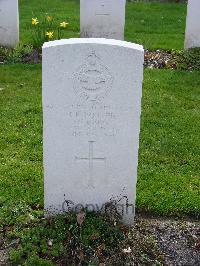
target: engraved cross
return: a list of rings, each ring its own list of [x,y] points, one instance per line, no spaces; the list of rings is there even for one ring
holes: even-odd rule
[[[88,157],[77,157],[76,155],[75,159],[79,161],[82,160],[88,161],[89,163],[89,181],[88,183],[89,187],[95,188],[94,187],[93,181],[94,173],[94,161],[99,162],[104,162],[105,164],[106,158],[104,157],[102,158],[98,157],[94,157],[94,145],[95,141],[89,141],[89,153]]]

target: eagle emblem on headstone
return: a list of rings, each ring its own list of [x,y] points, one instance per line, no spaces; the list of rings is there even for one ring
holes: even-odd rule
[[[93,101],[98,101],[105,97],[109,90],[111,89],[113,81],[113,77],[107,67],[103,65],[100,59],[96,54],[95,52],[91,52],[87,57],[84,64],[80,66],[77,70],[75,75],[74,76],[74,88],[76,93],[82,98],[86,100]]]

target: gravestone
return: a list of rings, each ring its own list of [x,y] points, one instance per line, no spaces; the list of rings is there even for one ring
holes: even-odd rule
[[[186,24],[185,45],[185,47],[186,49],[196,47],[200,47],[200,0],[189,0],[188,2],[188,6]]]
[[[0,45],[4,46],[8,46],[12,47],[16,45],[19,41],[19,21],[18,4],[18,0],[0,0]]]
[[[113,205],[123,217],[124,222],[130,225],[133,221],[136,189],[140,120],[144,55],[142,46],[118,40],[92,39],[76,39],[62,40],[45,43],[43,47],[43,100],[44,132],[44,162],[45,184],[45,207],[50,213],[68,211],[68,207],[75,210],[79,206],[97,211]]]
[[[123,40],[124,38],[125,14],[125,10],[126,0],[80,0],[80,18],[81,38],[101,38],[116,39]]]

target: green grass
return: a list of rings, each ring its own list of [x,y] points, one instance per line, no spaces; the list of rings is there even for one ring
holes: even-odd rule
[[[183,49],[184,41],[185,27],[186,9],[186,5],[182,4],[168,3],[134,3],[129,3],[127,6],[126,21],[126,25],[125,36],[126,40],[144,45],[145,48],[154,49],[179,49]]]
[[[9,252],[9,257],[13,264],[12,265],[44,266],[61,265],[74,265],[99,265],[98,261],[104,256],[109,265],[115,265],[113,260],[114,254],[118,261],[126,259],[126,255],[122,251],[122,245],[125,245],[126,237],[125,232],[121,228],[120,222],[114,226],[114,222],[110,220],[110,218],[105,215],[99,215],[95,213],[87,213],[82,225],[78,224],[76,214],[58,215],[52,219],[42,219],[43,217],[42,213],[32,212],[31,216],[26,213],[17,217],[15,225],[15,228],[12,233],[8,234],[10,240],[13,239],[20,239],[20,245]],[[47,245],[50,240],[52,244],[52,246]],[[82,264],[76,262],[82,260]]]
[[[35,204],[42,203],[43,193],[42,168],[42,127],[41,104],[41,81],[40,66],[15,65],[9,66],[1,67],[0,74],[0,88],[5,89],[0,92],[1,104],[0,108],[1,112],[0,150],[0,195],[4,198],[13,203],[19,199],[24,200],[29,204],[33,203]]]
[[[4,234],[7,242],[15,243],[16,239],[20,243],[10,251],[10,259],[14,264],[33,265],[54,265],[50,261],[66,261],[70,264],[76,260],[80,250],[84,251],[86,261],[94,257],[93,253],[97,254],[100,246],[105,246],[105,254],[124,261],[120,254],[124,245],[127,246],[123,239],[123,230],[110,224],[93,214],[87,215],[82,227],[78,226],[76,217],[57,217],[53,219],[43,219],[43,182],[42,134],[41,75],[41,65],[10,64],[0,66],[0,123],[1,127],[0,134],[0,239]],[[200,76],[198,71],[191,72],[166,70],[145,70],[144,77],[138,176],[137,191],[137,208],[140,212],[144,211],[152,214],[181,216],[188,215],[198,217],[200,213],[200,140],[199,136],[200,120]],[[126,18],[125,40],[139,43],[150,49],[183,49],[186,9],[186,4],[127,3]],[[54,16],[60,21],[67,20],[70,24],[65,37],[79,37],[79,0],[20,0],[20,34],[22,43],[31,43],[31,36],[29,28],[32,17],[42,18],[47,13]],[[151,242],[146,246],[147,236],[139,248],[139,254],[143,257],[155,251],[154,247]],[[195,53],[192,58],[185,54],[187,64],[195,65],[198,70],[199,58]],[[53,239],[53,248],[48,246],[48,239]],[[10,57],[10,62],[15,62],[19,59],[17,54],[14,59]],[[137,244],[139,236],[138,230],[134,239]],[[186,64],[183,59],[180,64]]]
[[[180,213],[191,214],[200,214],[200,140],[199,136],[200,120],[200,77],[199,72],[186,72],[163,70],[158,70],[150,71],[145,71],[142,117],[142,126],[140,152],[139,171],[138,194],[137,202],[139,208],[162,214],[172,214],[176,215]]]
[[[197,215],[200,211],[200,152],[200,140],[199,136],[200,120],[200,77],[199,72],[186,72],[166,70],[145,70],[143,93],[142,124],[139,163],[139,173],[137,191],[137,205],[138,209],[160,214],[184,214]],[[0,122],[1,126],[0,137],[0,203],[11,205],[22,201],[31,206],[39,205],[43,207],[43,182],[42,159],[42,119],[41,96],[41,65],[1,65],[0,72],[0,92]]]
[[[167,3],[127,3],[126,14],[126,21],[125,38],[126,40],[142,44],[147,48],[152,49],[183,49],[185,28],[186,6],[185,4]],[[44,1],[38,0],[20,0],[20,31],[21,41],[25,43],[31,42],[31,36],[29,28],[32,17],[42,18],[46,12],[61,20],[69,20],[70,26],[65,35],[66,38],[75,37],[79,37],[80,28],[79,27],[79,0],[48,0]]]

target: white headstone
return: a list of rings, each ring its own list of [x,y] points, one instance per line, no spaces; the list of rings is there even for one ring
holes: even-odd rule
[[[114,202],[124,207],[123,218],[125,223],[129,224],[133,223],[136,188],[140,121],[144,55],[142,46],[122,41],[103,39],[94,39],[75,39],[63,40],[45,43],[43,47],[43,104],[44,126],[44,162],[45,184],[45,209],[58,212],[66,210],[68,202],[75,209],[78,204],[97,211],[107,202]]]
[[[185,45],[185,47],[186,49],[196,47],[200,47],[200,0],[189,0],[188,3],[188,7],[186,23]]]
[[[126,0],[80,0],[80,18],[81,38],[101,38],[116,39],[123,40],[124,38],[125,14],[125,10]]]
[[[0,45],[5,46],[15,46],[19,41],[19,21],[18,4],[18,0],[0,0]]]

